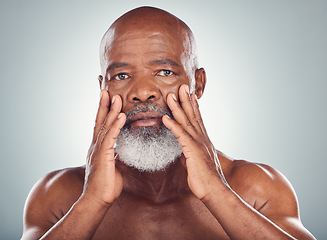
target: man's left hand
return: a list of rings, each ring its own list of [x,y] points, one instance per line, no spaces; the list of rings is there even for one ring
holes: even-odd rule
[[[196,95],[194,94],[189,95],[189,87],[186,85],[182,85],[179,90],[179,94],[180,104],[178,101],[175,94],[171,93],[167,96],[167,103],[175,119],[176,120],[170,119],[166,114],[163,118],[163,122],[166,127],[170,129],[177,138],[183,150],[184,157],[182,156],[181,160],[185,161],[185,165],[188,173],[188,185],[195,196],[204,201],[208,198],[210,198],[210,194],[219,187],[224,188],[228,185],[223,175],[217,153],[206,132],[200,113]]]

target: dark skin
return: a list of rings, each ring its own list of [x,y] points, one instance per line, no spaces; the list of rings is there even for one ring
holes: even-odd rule
[[[150,8],[139,8],[117,20],[111,27],[113,34],[109,31],[102,69],[106,70],[100,78],[101,96],[92,143],[90,149],[86,166],[62,170],[51,173],[37,183],[28,198],[25,209],[23,239],[197,239],[315,239],[301,224],[295,193],[285,177],[271,167],[265,165],[230,159],[214,148],[207,135],[201,116],[197,99],[201,97],[206,83],[206,77],[203,69],[192,66],[187,56],[194,54],[189,47],[190,32],[182,22],[165,12]],[[174,133],[183,149],[183,155],[164,170],[152,173],[139,171],[123,164],[114,153],[115,140],[126,121],[125,113],[137,105],[152,102],[172,111],[175,120],[163,115],[159,122],[149,120],[146,124],[163,124]],[[194,91],[189,93],[190,86]]]

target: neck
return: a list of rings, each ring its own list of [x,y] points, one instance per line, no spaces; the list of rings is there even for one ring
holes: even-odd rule
[[[153,172],[141,172],[134,168],[132,168],[124,165],[124,169],[121,171],[124,179],[124,189],[123,191],[127,194],[133,195],[138,198],[142,198],[148,201],[155,203],[163,203],[180,197],[184,195],[190,191],[188,187],[187,180],[187,172],[185,168],[181,163],[180,159],[178,159],[164,170]],[[183,154],[181,158],[184,158]]]

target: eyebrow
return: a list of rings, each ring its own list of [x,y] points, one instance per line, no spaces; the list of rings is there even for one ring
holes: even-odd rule
[[[150,62],[150,65],[167,65],[180,67],[180,65],[175,61],[171,59],[167,58],[160,58],[162,59],[157,59]]]
[[[180,67],[180,65],[175,61],[171,59],[167,58],[160,58],[162,59],[157,59],[150,62],[150,65],[164,65],[175,66]],[[114,62],[108,66],[106,72],[107,72],[114,69],[125,67],[129,67],[131,65],[125,62]]]
[[[114,62],[108,66],[106,71],[108,72],[108,71],[119,68],[126,67],[130,66],[131,65],[125,62]]]

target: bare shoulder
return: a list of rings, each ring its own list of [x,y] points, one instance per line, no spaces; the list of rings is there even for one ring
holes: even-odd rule
[[[77,167],[75,168],[68,168],[55,171],[49,173],[38,181],[31,190],[25,204],[24,215],[24,235],[28,234],[30,229],[35,235],[35,231],[40,233],[51,227],[66,213],[82,193],[84,181],[84,167]]]
[[[225,174],[227,181],[233,190],[245,200],[250,205],[265,215],[279,214],[278,211],[297,217],[298,217],[298,205],[295,192],[292,186],[285,176],[277,170],[265,164],[259,163],[255,163],[243,160],[233,160],[224,156],[221,158],[228,158],[222,161],[228,161],[227,170]]]
[[[299,215],[299,211],[297,198],[292,186],[286,177],[277,170],[265,164],[249,162],[242,160],[234,160],[220,153],[219,154],[219,159],[221,163],[224,174],[228,183],[234,192],[238,195],[247,203],[282,229],[286,231],[297,239],[314,239],[310,232],[302,225]]]

